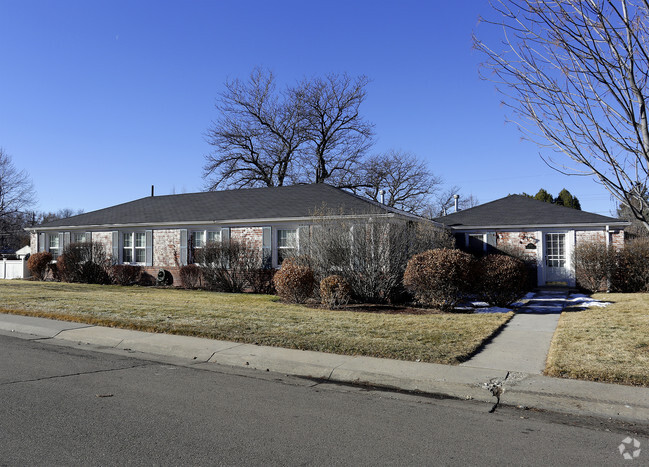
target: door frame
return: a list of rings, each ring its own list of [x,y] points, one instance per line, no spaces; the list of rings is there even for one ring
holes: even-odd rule
[[[547,280],[548,270],[546,264],[546,255],[547,251],[546,238],[546,234],[557,233],[565,234],[565,253],[566,259],[565,268],[567,272],[566,285],[573,288],[576,285],[573,258],[573,254],[575,243],[576,234],[574,229],[545,229],[537,233],[540,240],[540,248],[538,249],[537,264],[537,268],[538,286],[544,286],[548,285]]]

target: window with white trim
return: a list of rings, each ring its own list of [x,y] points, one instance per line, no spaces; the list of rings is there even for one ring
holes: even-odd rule
[[[481,253],[487,251],[487,243],[486,234],[480,233],[478,234],[467,234],[467,247],[470,252],[475,253]]]
[[[53,260],[57,259],[57,257],[61,254],[59,236],[58,234],[51,234],[49,235],[48,244],[48,250],[51,254]]]
[[[294,255],[297,249],[297,229],[278,229],[277,234],[277,251],[278,265],[281,265],[284,259]]]
[[[73,232],[71,236],[72,237],[71,239],[72,243],[83,243],[90,240],[86,238],[86,233],[84,232]]]
[[[195,231],[191,232],[191,257],[190,262],[194,262],[195,254],[208,243],[221,242],[221,231],[209,231],[203,230],[201,231]]]
[[[122,263],[129,263],[146,264],[146,232],[123,232],[123,250]]]

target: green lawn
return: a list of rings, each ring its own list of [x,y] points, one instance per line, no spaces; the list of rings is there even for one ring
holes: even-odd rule
[[[627,294],[609,293],[592,295],[598,300],[612,302],[605,308],[592,307],[582,311],[567,311],[562,314],[549,353],[546,375],[636,385],[649,386],[649,293]]]
[[[511,318],[512,314],[391,314],[328,310],[281,303],[274,295],[233,294],[145,287],[103,286],[65,283],[0,280],[0,312],[43,317],[148,331],[198,336],[240,342],[351,355],[362,355],[406,360],[454,364],[464,361],[490,336],[501,326]]]

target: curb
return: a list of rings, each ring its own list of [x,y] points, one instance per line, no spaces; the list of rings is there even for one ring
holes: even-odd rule
[[[350,356],[212,340],[203,338],[154,333],[97,326],[39,318],[0,314],[0,333],[18,338],[56,342],[65,345],[90,344],[100,350],[106,348],[158,356],[180,358],[190,364],[215,364],[254,369],[331,382],[369,386],[452,398],[495,403],[496,399],[489,390],[499,388],[501,404],[584,416],[603,417],[626,422],[646,424],[649,419],[649,389],[596,382],[571,380],[493,369],[435,364],[392,360],[360,356]]]

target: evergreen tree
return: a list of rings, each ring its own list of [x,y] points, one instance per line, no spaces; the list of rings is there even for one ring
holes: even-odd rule
[[[541,201],[550,203],[554,203],[555,201],[551,194],[548,193],[545,189],[541,188],[534,197],[534,199]]]
[[[567,190],[568,189],[563,188],[555,200],[555,204],[564,206],[579,210],[581,210],[580,201],[574,196]]]

